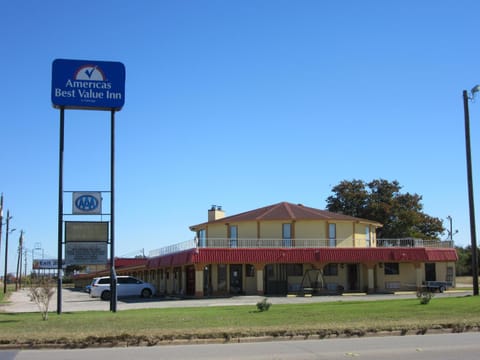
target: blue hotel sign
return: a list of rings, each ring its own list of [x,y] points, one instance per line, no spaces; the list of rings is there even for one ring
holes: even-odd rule
[[[52,65],[52,87],[51,100],[55,108],[78,109],[119,110],[123,107],[125,98],[125,68],[123,64],[119,62],[55,59]]]

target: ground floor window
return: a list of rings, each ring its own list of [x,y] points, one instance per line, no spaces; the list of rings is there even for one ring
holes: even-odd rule
[[[303,264],[287,264],[286,269],[287,276],[303,276]]]
[[[246,264],[246,277],[254,277],[255,275],[255,267],[251,264]]]
[[[384,263],[384,274],[387,275],[399,275],[399,263]]]
[[[338,274],[338,264],[336,263],[330,263],[325,266],[323,270],[323,275],[326,276],[337,276]]]

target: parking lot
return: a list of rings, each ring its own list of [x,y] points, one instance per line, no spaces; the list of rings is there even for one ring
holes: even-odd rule
[[[265,297],[261,296],[234,296],[225,298],[187,299],[156,297],[146,299],[138,297],[134,297],[118,299],[117,306],[118,311],[131,309],[152,308],[189,307],[223,306],[250,305],[254,306]],[[290,303],[303,304],[316,302],[339,301],[370,301],[409,298],[416,298],[415,292],[403,292],[394,294],[375,294],[371,295],[359,294],[347,294],[336,296],[293,297],[288,296],[278,297],[269,297],[268,301],[273,304],[286,304]],[[109,311],[111,304],[107,301],[103,301],[98,298],[91,298],[88,293],[77,289],[62,289],[62,312],[89,311]],[[11,293],[8,303],[0,305],[0,312],[9,312],[13,313],[24,312],[38,312],[39,310],[36,304],[29,299],[27,288]],[[435,297],[446,297],[471,295],[471,291],[450,290],[442,294],[435,294]],[[55,293],[51,300],[50,307],[50,311],[57,311],[57,297]]]

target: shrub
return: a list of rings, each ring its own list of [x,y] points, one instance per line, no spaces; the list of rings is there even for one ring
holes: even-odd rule
[[[430,301],[434,296],[433,292],[426,290],[419,290],[417,293],[417,298],[421,299],[420,300],[420,304],[424,305],[429,303]]]
[[[41,312],[43,320],[48,320],[48,314],[50,301],[55,292],[54,284],[53,280],[47,277],[39,277],[33,281],[29,290],[29,296],[30,300],[35,302],[38,306]]]
[[[264,311],[268,311],[271,305],[272,304],[268,302],[266,298],[264,298],[264,299],[256,304],[258,311],[262,312]]]

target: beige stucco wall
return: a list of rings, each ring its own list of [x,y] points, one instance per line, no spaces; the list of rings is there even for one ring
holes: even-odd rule
[[[399,263],[399,275],[385,275],[384,272],[385,271],[384,266],[380,267],[377,267],[376,275],[377,279],[377,287],[379,290],[394,291],[400,289],[412,289],[416,288],[416,269],[414,263]]]
[[[228,239],[228,226],[235,225],[238,227],[239,246],[252,246],[251,241],[262,240],[263,239],[269,242],[269,246],[282,246],[282,225],[286,223],[292,224],[292,235],[293,239],[304,240],[312,239],[325,241],[324,246],[329,246],[328,241],[328,224],[332,223],[336,225],[336,238],[338,247],[366,247],[366,227],[369,226],[370,230],[370,242],[372,247],[376,245],[375,230],[374,226],[356,222],[344,221],[332,221],[334,222],[303,220],[290,222],[278,220],[280,221],[253,221],[224,224],[226,223],[210,224],[207,227],[207,241],[210,240],[209,246],[214,246],[213,241],[221,239],[223,240]],[[273,239],[278,240],[278,244],[271,243]],[[215,245],[221,245],[221,243]]]
[[[366,225],[364,224],[357,223],[354,225],[355,231],[355,247],[366,247]]]
[[[253,239],[257,239],[257,222],[244,222],[246,223],[232,224],[230,225],[237,225],[238,227],[238,237],[242,239],[249,239],[249,240]]]
[[[265,222],[261,222],[260,227],[260,238],[271,239],[282,239],[282,224],[285,222],[279,221],[267,221]]]
[[[208,226],[207,233],[207,238],[213,238],[211,239],[220,238],[227,238],[227,226],[224,224],[212,224]]]
[[[297,221],[294,226],[295,230],[295,238],[300,239],[327,239],[326,230],[326,221]]]
[[[243,289],[247,296],[248,295],[256,295],[257,293],[257,272],[256,270],[253,277],[247,277],[246,274],[246,265],[244,265],[243,268]]]
[[[336,229],[337,247],[353,247],[353,223],[350,222],[346,223],[341,222],[343,223],[335,223],[336,225]]]

